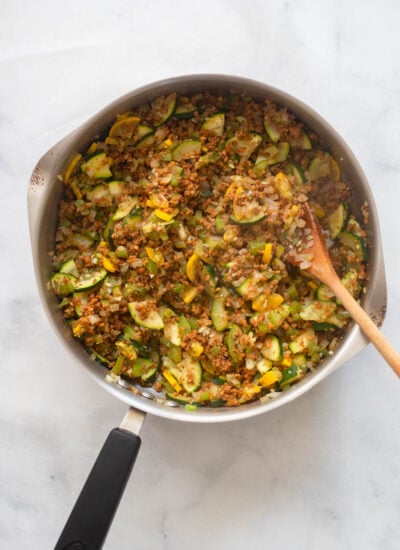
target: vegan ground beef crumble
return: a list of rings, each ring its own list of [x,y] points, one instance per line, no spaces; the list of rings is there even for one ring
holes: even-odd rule
[[[316,368],[326,355],[333,353],[350,318],[327,287],[306,272],[311,260],[306,245],[296,268],[284,259],[287,245],[307,236],[303,207],[308,200],[322,228],[335,269],[350,292],[357,298],[365,284],[366,233],[352,212],[350,188],[342,180],[339,165],[316,136],[284,108],[267,99],[264,103],[236,93],[219,96],[207,93],[185,97],[170,93],[118,116],[104,138],[93,142],[86,152],[75,154],[64,174],[65,194],[60,206],[50,282],[74,336],[81,341],[89,354],[107,368],[113,378],[123,377],[194,409],[198,406],[235,406],[285,390]],[[363,217],[367,220],[369,210],[363,205]]]

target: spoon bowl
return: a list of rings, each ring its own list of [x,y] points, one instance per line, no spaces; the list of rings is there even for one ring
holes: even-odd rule
[[[340,301],[342,305],[348,312],[352,318],[359,326],[365,335],[389,364],[396,374],[400,377],[400,355],[386,339],[379,329],[343,284],[336,272],[331,261],[320,226],[315,219],[310,205],[306,202],[303,206],[306,227],[309,231],[306,237],[289,250],[286,256],[287,261],[303,269],[329,287],[332,292]],[[299,259],[299,253],[303,248],[307,255],[307,263],[308,267],[304,268],[303,261]]]

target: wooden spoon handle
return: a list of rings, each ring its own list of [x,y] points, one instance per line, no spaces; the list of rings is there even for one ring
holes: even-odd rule
[[[353,319],[360,327],[364,333],[384,358],[398,376],[400,377],[400,355],[387,340],[362,307],[358,303],[344,286],[339,278],[335,277],[329,281],[329,286],[334,293],[341,302],[344,307],[350,314]]]

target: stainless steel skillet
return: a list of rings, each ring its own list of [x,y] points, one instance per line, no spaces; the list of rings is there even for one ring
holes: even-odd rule
[[[57,299],[48,288],[47,282],[52,269],[49,254],[52,249],[57,219],[57,206],[63,193],[63,183],[58,177],[65,169],[75,152],[85,150],[96,135],[101,135],[112,122],[116,115],[170,91],[187,94],[209,91],[221,93],[231,90],[246,92],[256,99],[262,100],[268,97],[285,106],[323,138],[327,147],[340,162],[342,172],[353,193],[353,207],[357,212],[365,201],[369,204],[370,220],[368,228],[370,247],[367,290],[362,301],[363,307],[379,325],[383,321],[386,305],[386,287],[379,227],[375,205],[368,183],[356,159],[343,140],[329,124],[310,108],[295,98],[268,85],[240,77],[221,75],[190,75],[168,79],[142,87],[113,102],[49,150],[39,161],[32,175],[29,186],[28,205],[33,258],[40,296],[51,325],[74,359],[107,391],[131,407],[121,426],[111,432],[104,446],[61,536],[56,548],[101,548],[140,446],[139,432],[146,412],[171,419],[192,422],[222,422],[246,418],[263,413],[285,404],[306,392],[348,360],[369,343],[356,325],[352,325],[333,356],[324,361],[319,368],[290,389],[269,400],[261,400],[236,408],[201,408],[196,411],[188,411],[172,402],[159,400],[155,394],[128,385],[124,386],[109,382],[104,368],[92,360],[77,341],[73,339],[58,307]]]

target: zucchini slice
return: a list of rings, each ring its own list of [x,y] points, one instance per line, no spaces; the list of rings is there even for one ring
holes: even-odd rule
[[[247,300],[252,300],[258,297],[265,289],[264,282],[260,281],[258,277],[250,277],[246,279],[235,289],[238,294],[243,297]]]
[[[199,156],[201,152],[201,142],[196,140],[188,140],[181,143],[174,148],[172,152],[172,160],[176,161],[180,161],[186,159]]]
[[[140,378],[145,381],[152,377],[156,372],[158,367],[153,360],[149,358],[138,357],[133,360],[130,368],[126,374],[134,378]]]
[[[191,397],[185,396],[179,393],[174,393],[166,391],[166,397],[167,399],[175,402],[181,405],[186,405],[191,403]]]
[[[267,158],[269,166],[275,165],[285,161],[289,155],[290,149],[290,142],[280,142],[274,147],[270,147],[268,152],[268,156]]]
[[[262,346],[261,351],[262,355],[267,359],[271,361],[278,362],[282,360],[283,356],[283,349],[281,341],[276,335],[271,334],[267,334]]]
[[[229,317],[225,307],[226,299],[228,292],[225,288],[226,292],[222,292],[211,301],[211,307],[210,316],[214,326],[217,331],[221,332],[228,328],[229,324]]]
[[[250,157],[253,152],[258,148],[262,141],[262,136],[256,132],[250,132],[248,136],[239,139],[235,137],[228,140],[227,144],[232,143],[234,152],[239,155],[242,159],[246,159]]]
[[[114,222],[124,218],[128,215],[129,215],[132,210],[137,204],[138,200],[137,201],[137,197],[128,197],[120,203],[117,210],[111,218]]]
[[[115,181],[111,181],[107,184],[111,195],[114,198],[120,197],[122,194],[126,192],[126,186],[125,182],[121,181],[119,181],[113,180]]]
[[[315,295],[318,300],[322,301],[326,301],[330,300],[334,298],[334,294],[326,284],[321,284],[316,290]]]
[[[164,328],[164,323],[158,311],[151,309],[144,316],[141,312],[141,310],[147,302],[145,301],[141,302],[129,302],[128,307],[129,312],[136,324],[145,328],[157,330],[160,330]]]
[[[337,183],[340,179],[340,169],[338,164],[336,161],[329,153],[325,152],[319,156],[315,157],[311,162],[308,169],[310,174],[311,180],[315,181],[323,177],[331,177]]]
[[[151,102],[151,106],[153,118],[154,126],[159,127],[170,119],[174,113],[176,107],[177,99],[177,95],[174,91],[173,93],[158,97]]]
[[[361,290],[361,286],[358,280],[358,276],[357,271],[353,268],[350,269],[350,270],[346,272],[344,276],[341,279],[341,280],[343,284],[350,293],[355,297],[357,297]]]
[[[248,248],[251,254],[255,256],[258,254],[263,254],[264,251],[267,243],[266,243],[265,239],[261,238],[259,239],[253,239],[248,241]],[[269,262],[264,262],[267,263]]]
[[[133,141],[136,142],[140,141],[140,140],[149,135],[154,133],[154,129],[150,126],[143,124],[139,124],[137,127],[133,137]]]
[[[348,208],[347,203],[341,203],[328,218],[328,222],[331,238],[334,239],[344,230],[347,222],[348,216]]]
[[[105,155],[107,154],[103,152],[95,155],[90,158],[85,162],[81,164],[81,170],[92,179],[106,179],[111,177],[112,173],[110,167],[112,162],[110,158]]]
[[[192,327],[190,323],[187,318],[183,315],[182,314],[179,318],[179,324],[182,335],[184,335],[189,333],[192,331]]]
[[[290,170],[292,174],[295,178],[297,187],[301,189],[304,185],[305,181],[305,177],[304,172],[301,166],[297,162],[293,161],[290,164]]]
[[[264,128],[269,138],[272,143],[277,143],[281,137],[281,133],[276,122],[272,121],[268,115],[266,115],[264,119]]]
[[[231,219],[237,223],[253,223],[262,219],[265,215],[262,206],[252,194],[251,189],[247,190],[240,185],[236,189],[234,194],[232,206],[232,214]]]
[[[225,113],[217,113],[206,118],[201,127],[203,131],[209,132],[217,136],[222,136],[224,131],[225,117]]]
[[[211,306],[211,319],[216,330],[220,332],[224,331],[229,325],[229,318],[226,310],[224,305],[222,301],[217,299],[213,299]]]
[[[94,241],[93,237],[90,236],[86,234],[78,233],[73,233],[68,239],[69,245],[74,247],[81,248],[87,248],[91,247]]]
[[[344,310],[339,310],[329,317],[326,322],[330,324],[335,326],[337,328],[343,328],[348,321],[349,319],[349,314]]]
[[[141,119],[137,116],[128,116],[116,121],[111,128],[109,132],[109,137],[114,138],[118,138],[124,140],[128,140],[132,138],[139,123]]]
[[[288,303],[283,303],[275,309],[270,311],[266,311],[261,319],[259,313],[254,316],[258,319],[257,330],[264,334],[268,332],[273,328],[275,330],[279,328],[283,324],[285,320],[291,313],[291,307]]]
[[[244,355],[243,348],[240,340],[243,333],[241,329],[237,324],[233,324],[226,338],[226,343],[230,357],[234,363],[239,363],[243,359]]]
[[[289,154],[290,150],[290,142],[281,142],[276,144],[271,145],[266,148],[262,155],[259,156],[256,160],[255,166],[255,170],[258,175],[263,173],[270,166],[284,162],[287,158]]]
[[[81,274],[78,281],[75,285],[75,291],[78,292],[85,291],[93,288],[105,279],[107,275],[107,270],[103,268],[97,268],[99,269],[94,269],[85,274]]]
[[[316,342],[316,336],[314,331],[311,327],[299,334],[289,343],[289,347],[290,351],[294,354],[298,354],[306,351],[309,345]]]
[[[155,132],[152,132],[145,135],[135,143],[134,147],[139,150],[145,149],[150,147],[153,146],[156,140],[154,133]]]
[[[235,216],[235,214],[230,214],[230,219],[234,222],[238,224],[253,224],[258,222],[265,218],[266,214],[265,213],[261,211],[253,214],[249,211],[250,212],[240,219]]]
[[[254,169],[254,171],[257,177],[258,177],[265,173],[269,165],[266,157],[262,156],[258,156],[255,162]]]
[[[180,346],[182,343],[182,337],[179,324],[177,320],[166,319],[164,325],[164,335],[167,340],[175,346]]]
[[[304,373],[298,365],[292,365],[282,371],[282,378],[280,382],[280,389],[284,389],[301,379],[304,375]]]
[[[143,382],[149,381],[156,373],[158,369],[158,367],[153,365],[154,366],[149,367],[146,371],[142,373],[141,378]]]
[[[309,137],[305,131],[302,131],[300,135],[297,137],[290,140],[291,147],[293,148],[305,150],[312,150],[312,143]]]
[[[271,370],[273,365],[272,360],[269,359],[264,357],[264,358],[257,360],[256,365],[258,372],[262,375]]]
[[[131,339],[129,340],[131,344],[136,350],[138,354],[139,355],[144,356],[148,356],[148,350],[147,346],[146,346],[139,341],[134,339]],[[123,327],[126,328],[132,328],[130,327]]]
[[[233,207],[233,212],[230,216],[230,219],[234,222],[238,224],[251,224],[256,223],[264,219],[266,215],[262,208],[260,204],[259,204],[254,200],[249,202],[245,205],[238,205],[234,200]]]
[[[223,406],[226,405],[226,401],[224,399],[220,398],[216,399],[214,399],[210,401],[209,406],[213,408],[218,408]]]
[[[311,303],[304,306],[303,307],[299,314],[300,318],[306,321],[326,322],[334,313],[336,308],[336,304],[331,301],[324,301],[316,300]]]
[[[216,152],[212,151],[201,156],[198,160],[196,164],[196,168],[200,168],[202,167],[218,161],[220,159],[220,155]]]
[[[307,361],[306,357],[303,353],[299,353],[292,356],[292,365],[298,366],[298,367],[302,369],[303,371],[307,369]]]
[[[81,317],[83,313],[84,308],[88,303],[88,296],[86,293],[82,292],[74,292],[73,294],[73,298],[74,310],[77,317]]]
[[[327,322],[313,322],[312,325],[313,330],[317,332],[326,331],[330,331],[335,330],[338,328],[335,324]]]
[[[179,98],[178,100],[178,104],[175,109],[174,116],[179,119],[188,119],[192,118],[197,110],[198,110],[197,107],[189,102],[185,103],[179,101]]]
[[[92,202],[102,201],[104,199],[110,199],[109,201],[105,201],[106,203],[108,202],[111,204],[111,193],[108,184],[99,184],[92,188],[87,194],[87,199]]]
[[[50,277],[50,282],[55,294],[60,297],[62,297],[72,293],[75,289],[77,279],[71,274],[58,272],[54,274]]]
[[[346,228],[346,230],[359,236],[362,237],[365,233],[362,228],[360,224],[353,215],[351,215],[348,220]]]
[[[114,246],[112,238],[115,222],[111,217],[106,223],[103,230],[102,235],[103,239],[112,247]]]
[[[75,277],[78,277],[78,271],[74,259],[69,259],[61,265],[60,270],[59,268],[59,273],[65,274],[72,275]]]
[[[367,248],[364,240],[359,236],[350,232],[346,231],[341,233],[340,233],[338,237],[341,243],[347,248],[354,253],[355,261],[362,262],[366,260],[367,252]]]
[[[133,342],[134,341],[138,344],[143,345],[135,339],[139,338],[138,337],[138,333],[137,329],[129,325],[125,325],[122,330],[123,332],[124,338],[128,340]],[[147,354],[147,350],[146,346],[143,346],[144,351],[145,349],[145,354]],[[143,350],[142,353],[143,355]]]
[[[182,369],[179,377],[179,381],[182,385],[186,392],[191,394],[199,388],[201,384],[202,376],[202,369],[199,361],[189,355],[185,355],[183,360],[181,363]]]
[[[87,350],[89,351],[92,358],[103,366],[110,368],[110,361],[107,359],[102,355],[92,348],[91,348]]]
[[[115,346],[120,354],[132,361],[134,361],[138,356],[136,349],[132,344],[128,343],[123,339],[121,339],[116,342]]]

